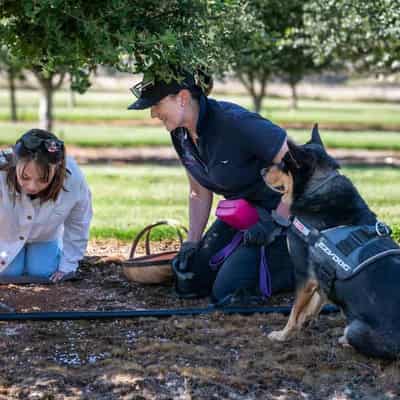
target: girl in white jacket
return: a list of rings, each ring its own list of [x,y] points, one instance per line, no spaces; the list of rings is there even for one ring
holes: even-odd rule
[[[44,130],[32,129],[23,135],[16,143],[12,150],[0,152],[0,283],[3,276],[9,279],[27,276],[46,278],[54,282],[70,277],[77,269],[79,260],[83,258],[89,237],[89,228],[92,215],[91,195],[83,174],[73,159],[66,156],[64,143],[53,134]]]

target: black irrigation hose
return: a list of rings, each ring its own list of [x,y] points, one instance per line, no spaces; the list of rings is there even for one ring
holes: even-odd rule
[[[245,315],[257,313],[262,313],[266,314],[273,313],[278,313],[288,315],[291,310],[291,306],[247,307],[220,307],[210,306],[203,308],[162,309],[134,310],[100,311],[74,311],[52,312],[41,312],[19,313],[14,312],[6,313],[0,313],[0,321],[45,321],[68,320],[99,320],[129,318],[154,317],[158,318],[176,316],[188,316],[204,314],[209,314],[215,312],[220,312],[226,314],[241,314]],[[326,305],[321,312],[325,314],[338,312],[339,310],[335,305]]]

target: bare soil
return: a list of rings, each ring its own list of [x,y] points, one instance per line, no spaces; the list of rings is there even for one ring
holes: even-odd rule
[[[155,163],[163,165],[177,165],[179,162],[175,151],[172,146],[163,146],[131,148],[84,148],[73,146],[68,146],[68,153],[76,158],[78,162],[82,164],[105,163],[134,163]],[[363,165],[400,166],[400,151],[381,151],[358,149],[329,149],[329,153],[343,165]]]
[[[400,399],[400,363],[370,359],[337,344],[346,322],[340,314],[323,315],[288,343],[272,343],[266,338],[269,332],[284,325],[286,317],[279,314],[227,315],[217,312],[212,314],[190,317],[120,319],[107,321],[0,322],[1,347],[0,366],[0,399],[261,399]],[[128,245],[115,241],[97,241],[90,244],[87,256],[80,266],[78,280],[55,285],[4,285],[0,287],[0,299],[20,312],[38,311],[135,309],[197,307],[206,307],[208,300],[178,300],[170,286],[147,286],[128,282],[121,273],[121,266],[102,257],[111,255],[124,256],[128,254]],[[291,303],[293,295],[280,295],[269,301],[269,305],[286,305]],[[159,251],[175,243],[158,243]]]

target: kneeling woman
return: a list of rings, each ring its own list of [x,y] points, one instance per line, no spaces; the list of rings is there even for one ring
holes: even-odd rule
[[[23,135],[16,143],[12,150],[0,152],[0,283],[3,278],[18,281],[23,275],[29,282],[29,277],[46,279],[55,282],[72,277],[86,250],[89,233],[89,227],[92,216],[91,194],[82,173],[74,160],[66,155],[64,144],[53,134],[44,130],[32,129]]]
[[[278,292],[292,289],[294,282],[293,267],[288,254],[285,234],[275,235],[283,230],[275,226],[270,213],[280,204],[280,195],[267,188],[260,174],[262,168],[279,162],[287,150],[285,131],[271,122],[235,104],[209,98],[192,75],[184,72],[181,81],[142,81],[131,90],[138,98],[128,109],[151,109],[151,116],[160,119],[171,135],[172,142],[189,178],[189,229],[188,238],[172,264],[177,278],[177,293],[184,298],[211,295],[214,302],[222,304],[235,298],[238,293],[261,295],[265,297]],[[241,233],[234,227],[217,219],[203,235],[209,217],[214,192],[230,200],[244,200],[259,208],[259,221],[243,233],[243,241],[239,243]]]

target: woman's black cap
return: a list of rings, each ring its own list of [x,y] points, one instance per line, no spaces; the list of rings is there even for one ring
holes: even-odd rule
[[[194,87],[196,85],[194,77],[189,74],[185,74],[184,78],[180,80],[172,80],[168,82],[164,81],[147,81],[143,80],[131,88],[132,93],[137,97],[137,100],[128,107],[129,110],[139,110],[149,108],[157,103],[166,96],[176,94],[181,90],[186,88],[187,89]]]

